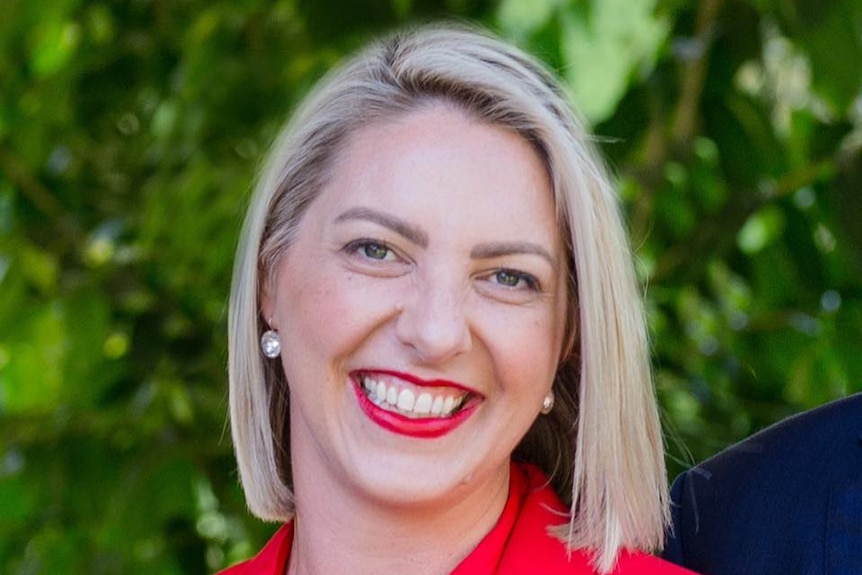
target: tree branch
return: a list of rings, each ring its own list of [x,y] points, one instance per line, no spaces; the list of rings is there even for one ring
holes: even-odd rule
[[[697,130],[701,96],[703,89],[707,70],[708,60],[714,23],[723,0],[702,0],[699,4],[695,32],[695,42],[698,49],[696,56],[691,58],[684,66],[680,99],[676,111],[671,132],[671,140],[673,144],[683,150],[687,149]]]

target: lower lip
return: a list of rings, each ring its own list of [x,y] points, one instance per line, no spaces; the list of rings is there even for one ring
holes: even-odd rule
[[[453,431],[468,419],[476,409],[476,405],[467,406],[450,417],[409,418],[400,414],[384,410],[372,402],[365,394],[358,383],[354,382],[354,391],[361,409],[374,423],[391,432],[411,437],[428,439],[440,437]]]

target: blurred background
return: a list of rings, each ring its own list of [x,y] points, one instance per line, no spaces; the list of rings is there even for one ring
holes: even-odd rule
[[[787,415],[862,389],[862,4],[856,0],[506,0],[0,0],[0,572],[12,574],[208,573],[252,554],[275,528],[248,516],[238,484],[226,420],[226,305],[233,251],[254,173],[277,130],[311,84],[343,55],[382,31],[443,16],[480,22],[539,56],[565,80],[616,172],[648,303],[658,393],[663,409],[670,475]]]

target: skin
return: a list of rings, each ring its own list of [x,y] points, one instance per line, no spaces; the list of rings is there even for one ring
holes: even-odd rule
[[[291,446],[296,503],[296,532],[289,573],[450,573],[494,525],[508,496],[509,456],[539,413],[558,366],[567,310],[564,250],[556,220],[551,186],[543,163],[529,144],[512,132],[476,121],[461,111],[437,103],[388,122],[374,124],[355,133],[335,163],[332,178],[303,216],[296,238],[279,263],[274,288],[263,295],[264,311],[280,334],[283,346],[282,362],[290,389]],[[360,409],[356,389],[359,373],[401,372],[423,380],[445,381],[467,390],[472,413],[457,429],[436,438],[415,438],[383,428]],[[378,376],[396,386],[403,383],[389,373]]]

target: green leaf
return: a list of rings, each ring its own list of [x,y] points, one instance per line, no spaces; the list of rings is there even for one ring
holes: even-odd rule
[[[5,341],[3,347],[6,360],[0,368],[0,411],[11,413],[46,412],[58,406],[63,396],[64,367],[68,351],[68,343],[65,323],[61,308],[52,302],[32,310],[30,319],[18,328],[17,338]]]
[[[499,26],[510,35],[517,37],[523,37],[535,33],[549,22],[555,13],[565,6],[570,0],[502,0],[497,9],[496,18]]]
[[[47,17],[38,28],[32,33],[30,61],[33,68],[38,76],[48,76],[58,71],[65,66],[72,57],[80,42],[81,34],[80,26],[76,23]]]
[[[653,68],[660,48],[666,39],[669,29],[667,24],[655,15],[655,0],[596,0],[581,8],[564,12],[561,19],[562,29],[561,36],[564,53],[568,61],[564,76],[582,113],[594,124],[606,120],[613,113],[629,86],[630,80],[644,78]]]
[[[862,94],[862,68],[859,63],[862,62],[862,4],[856,0],[826,0],[814,4],[820,4],[818,18],[806,20],[801,29],[800,40],[807,49],[811,60],[814,91],[827,102],[835,117],[839,117],[847,112],[855,99]]]
[[[784,219],[780,210],[772,206],[768,206],[752,215],[746,222],[737,235],[737,244],[742,251],[748,254],[754,254],[759,252],[778,238],[784,229]]]

